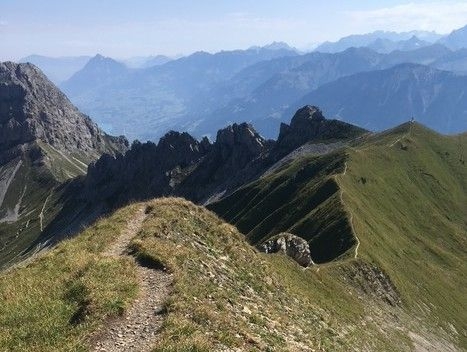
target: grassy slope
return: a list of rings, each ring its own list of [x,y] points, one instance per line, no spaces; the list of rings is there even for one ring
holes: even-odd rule
[[[0,351],[87,351],[85,337],[102,323],[105,317],[121,314],[128,302],[136,296],[137,288],[135,272],[130,261],[123,259],[118,260],[100,255],[102,251],[118,236],[124,227],[126,220],[134,211],[135,207],[129,207],[114,214],[112,218],[103,220],[85,231],[78,237],[64,242],[46,254],[40,254],[15,268],[10,268],[0,276]]]
[[[41,166],[33,165],[28,157],[24,157],[21,165],[7,191],[2,207],[4,213],[12,212],[18,205],[18,220],[0,222],[0,267],[11,261],[17,261],[20,254],[27,249],[41,233],[41,222],[40,218],[42,213],[42,229],[44,230],[62,207],[60,183],[66,180],[83,174],[84,166],[70,156],[65,157],[52,148],[43,143],[39,142],[39,146],[46,153],[45,164]],[[16,164],[20,159],[9,162]]]
[[[467,136],[442,136],[415,124],[402,126],[359,148],[350,150],[347,175],[337,178],[344,190],[343,197],[346,206],[353,214],[353,224],[361,242],[359,254],[366,260],[375,263],[386,272],[402,294],[405,307],[413,314],[423,318],[434,332],[443,331],[457,338],[463,347],[467,348],[466,326],[467,322],[467,284],[466,280],[467,234],[467,165],[465,161],[467,150]]]
[[[238,227],[241,232],[245,233],[250,241],[255,244],[284,231],[291,232],[308,240],[313,258],[315,262],[324,262],[329,261],[343,254],[355,244],[348,218],[340,199],[340,190],[335,180],[334,175],[342,172],[345,166],[346,155],[341,151],[321,156],[316,156],[301,158],[283,166],[274,173],[264,177],[242,188],[227,198],[208,207],[213,210],[223,218]]]
[[[179,199],[161,199],[150,203],[151,211],[133,245],[136,255],[148,256],[168,267],[174,274],[174,290],[167,304],[167,316],[156,351],[206,351],[238,348],[242,350],[279,350],[301,351],[309,349],[335,351],[363,350],[386,351],[413,349],[410,332],[446,347],[449,339],[465,349],[465,288],[466,172],[462,154],[466,149],[466,137],[442,137],[417,126],[409,133],[406,125],[354,149],[349,149],[342,160],[347,166],[347,175],[332,177],[332,172],[324,173],[340,185],[344,202],[343,211],[353,215],[353,225],[361,243],[358,259],[349,258],[305,270],[286,257],[257,253],[237,230],[203,208]],[[135,270],[128,261],[105,258],[100,253],[116,237],[136,207],[131,205],[23,267],[0,274],[0,326],[0,349],[16,351],[85,350],[87,337],[105,321],[105,317],[120,314],[136,295]],[[389,285],[386,275],[394,283],[402,301],[400,305],[388,305],[383,298]],[[334,170],[341,174],[345,165],[339,164]],[[297,170],[317,170],[305,168],[295,163]],[[375,264],[380,268],[370,275]],[[305,188],[292,194],[301,195]]]
[[[381,330],[380,325],[401,310],[384,303],[348,284],[348,275],[341,269],[323,266],[321,271],[306,270],[284,256],[262,254],[253,249],[235,228],[223,222],[212,213],[181,199],[161,199],[149,203],[150,212],[132,246],[136,255],[145,256],[162,263],[175,274],[173,292],[167,303],[167,316],[154,351],[206,351],[232,349],[252,351],[308,351],[390,350],[396,343],[400,350],[409,350],[410,342],[403,332],[392,326]],[[3,328],[0,332],[0,350],[71,351],[86,350],[87,340],[105,321],[106,317],[118,315],[136,296],[135,269],[126,259],[116,260],[101,255],[103,251],[116,237],[138,205],[132,205],[99,222],[77,237],[59,244],[56,248],[22,266],[0,274],[0,324]]]
[[[319,249],[334,248],[341,245],[340,234],[352,233],[349,218],[360,241],[358,262],[374,265],[387,274],[401,296],[405,311],[420,320],[420,326],[424,327],[426,335],[448,336],[460,346],[467,346],[465,325],[467,321],[466,289],[467,181],[466,155],[467,151],[467,135],[447,137],[435,133],[419,125],[404,124],[395,129],[372,137],[355,146],[327,156],[304,158],[285,166],[277,173],[247,185],[229,197],[211,206],[214,211],[246,233],[250,241],[255,243],[283,231],[289,231],[310,240],[311,253],[319,263],[325,258],[316,258],[316,238],[330,242]],[[328,197],[317,207],[312,203],[311,212],[304,216],[302,209],[308,209],[314,190],[325,180],[337,182],[338,191],[324,195]],[[324,158],[330,158],[327,165],[340,159],[340,167],[330,167],[329,172],[308,174],[305,181],[297,177],[297,164],[312,169]],[[330,265],[341,269],[355,271],[353,258],[356,250],[356,236],[353,241],[348,239],[347,252],[339,257],[347,260]],[[322,236],[329,227],[336,236]],[[342,193],[342,201],[338,202],[335,196]],[[263,223],[272,223],[274,227],[264,227]],[[286,190],[281,194],[277,192],[281,187]],[[337,258],[330,255],[327,260]]]

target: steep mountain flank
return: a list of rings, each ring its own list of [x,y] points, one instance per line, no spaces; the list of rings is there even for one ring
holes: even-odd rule
[[[333,176],[344,171],[345,154],[341,152],[333,152],[322,156],[301,157],[287,164],[274,172],[259,179],[239,189],[231,195],[207,207],[217,213],[227,221],[235,225],[254,244],[259,244],[280,233],[287,232],[297,235],[307,240],[310,244],[311,255],[314,262],[319,263],[331,261],[347,252],[356,242],[352,230],[350,220],[346,213],[340,198],[340,188]]]
[[[466,135],[443,136],[415,123],[406,123],[392,130],[358,139],[350,146],[323,156],[304,156],[290,160],[275,171],[244,187],[209,207],[245,234],[252,244],[261,244],[280,233],[285,232],[300,236],[308,241],[312,258],[316,263],[333,261],[337,263],[361,260],[376,266],[378,274],[370,267],[361,267],[351,276],[357,280],[367,276],[387,278],[371,288],[366,282],[362,289],[367,292],[374,290],[375,294],[391,304],[398,305],[393,292],[398,292],[403,305],[412,315],[417,315],[428,326],[436,322],[436,330],[427,329],[424,334],[428,337],[433,330],[449,337],[458,347],[467,345],[465,324],[467,320],[464,294],[467,223],[467,166],[464,159],[467,146]],[[423,338],[412,335],[415,346],[423,345]],[[441,349],[434,340],[424,348]],[[450,345],[446,350],[457,350]]]
[[[60,208],[60,191],[56,188],[63,181],[86,173],[87,165],[105,153],[113,154],[125,151],[127,147],[127,141],[122,137],[117,138],[106,135],[86,116],[80,113],[69,101],[37,68],[30,64],[18,64],[7,62],[0,64],[0,252],[0,263],[4,263],[8,258],[24,249],[43,229]]]
[[[0,114],[1,120],[0,137],[0,150],[3,160],[8,154],[12,153],[10,149],[38,141],[45,143],[61,152],[81,154],[85,162],[95,159],[104,152],[116,152],[125,150],[124,139],[106,136],[87,116],[82,114],[69,101],[37,68],[30,64],[17,64],[10,62],[0,63],[0,95],[1,103]]]

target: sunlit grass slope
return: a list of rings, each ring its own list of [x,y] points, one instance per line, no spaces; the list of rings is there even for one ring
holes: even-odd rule
[[[132,262],[123,258],[117,259],[103,256],[102,251],[117,238],[125,227],[126,220],[134,213],[135,207],[129,207],[98,223],[71,240],[65,241],[47,253],[34,258],[28,259],[28,263],[20,264],[0,274],[0,351],[87,351],[86,337],[109,317],[117,316],[123,312],[128,303],[136,296],[137,290],[136,276]]]
[[[404,304],[412,314],[423,317],[435,331],[442,330],[457,338],[463,347],[467,347],[466,331],[467,321],[467,176],[467,135],[442,136],[417,124],[405,124],[373,139],[359,147],[349,150],[347,174],[337,179],[342,188],[345,206],[353,215],[353,224],[360,242],[359,255],[368,261],[376,264],[388,274],[402,296]]]

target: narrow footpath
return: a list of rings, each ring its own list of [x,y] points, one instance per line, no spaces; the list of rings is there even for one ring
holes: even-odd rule
[[[122,318],[110,322],[99,334],[92,349],[94,351],[101,351],[114,352],[118,351],[139,352],[150,351],[154,343],[157,339],[157,334],[162,325],[164,319],[163,310],[163,305],[170,293],[170,288],[173,280],[172,275],[164,271],[146,267],[137,262],[134,257],[127,254],[126,250],[131,241],[137,234],[141,227],[146,216],[144,207],[143,205],[129,222],[124,232],[116,242],[103,254],[108,256],[117,258],[126,256],[135,262],[140,285],[140,290],[139,295],[133,304]]]

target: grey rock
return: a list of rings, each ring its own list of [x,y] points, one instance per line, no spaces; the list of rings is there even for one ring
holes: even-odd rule
[[[307,105],[297,111],[293,117],[290,124],[281,123],[280,132],[276,147],[277,151],[284,150],[290,151],[310,141],[318,142],[325,141],[334,141],[340,139],[349,139],[354,138],[366,132],[365,130],[356,126],[337,120],[329,120],[325,119],[320,109],[315,106]]]
[[[0,153],[12,148],[39,140],[50,145],[61,152],[70,153],[85,153],[90,160],[97,158],[104,153],[114,153],[126,151],[128,143],[124,137],[111,137],[102,132],[95,123],[71,104],[67,97],[56,88],[38,68],[31,64],[18,64],[11,62],[0,63]]]
[[[265,242],[259,246],[260,250],[266,253],[276,253],[280,252],[290,257],[302,266],[306,267],[310,265],[314,264],[311,255],[308,242],[302,238],[298,236],[288,233],[280,233],[271,239]]]

